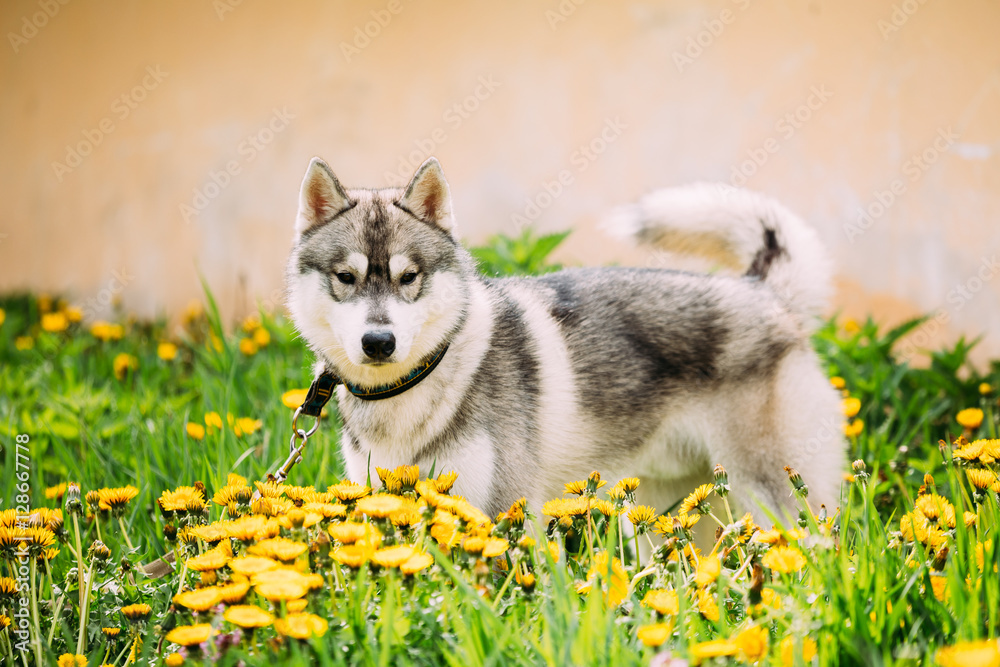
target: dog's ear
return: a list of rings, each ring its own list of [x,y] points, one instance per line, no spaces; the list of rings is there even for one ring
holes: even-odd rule
[[[435,225],[449,233],[454,233],[455,225],[449,187],[437,158],[430,157],[421,165],[408,185],[402,198],[397,204],[421,220]]]
[[[320,158],[314,157],[310,163],[301,186],[299,206],[295,224],[296,235],[300,235],[312,228],[328,221],[340,213],[350,208],[353,204],[329,166]]]

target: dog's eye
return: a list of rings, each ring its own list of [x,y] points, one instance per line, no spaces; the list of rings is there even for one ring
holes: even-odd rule
[[[408,285],[414,282],[417,276],[417,272],[408,272],[403,274],[400,278],[400,283],[403,285]]]
[[[354,275],[348,272],[340,272],[336,274],[341,283],[350,285],[354,283],[355,279]]]

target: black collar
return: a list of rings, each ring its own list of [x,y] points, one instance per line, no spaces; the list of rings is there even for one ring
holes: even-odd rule
[[[325,369],[313,382],[301,407],[301,413],[312,416],[318,416],[329,399],[335,386],[342,383],[352,395],[362,400],[369,401],[386,399],[400,394],[415,386],[428,376],[440,362],[448,348],[448,344],[445,344],[423,360],[420,364],[407,375],[392,383],[368,389],[345,382],[333,373]]]

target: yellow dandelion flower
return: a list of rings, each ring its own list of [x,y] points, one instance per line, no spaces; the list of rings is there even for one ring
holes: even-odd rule
[[[328,487],[328,492],[332,493],[341,503],[348,503],[360,499],[368,495],[371,490],[369,487],[348,481],[345,481]]]
[[[258,346],[252,338],[242,338],[239,343],[240,352],[246,356],[254,356],[258,351]]]
[[[981,395],[988,395],[993,392],[993,387],[989,383],[983,382],[978,386],[978,390]]]
[[[126,618],[130,622],[135,623],[147,620],[150,617],[152,610],[148,604],[140,603],[129,605],[121,608],[120,611]]]
[[[205,427],[199,423],[191,422],[187,422],[186,427],[186,432],[188,436],[195,440],[202,440],[205,435]]]
[[[391,514],[400,510],[404,507],[403,499],[393,495],[384,494],[380,494],[363,498],[358,501],[355,507],[358,512],[374,518],[388,518]]]
[[[424,553],[415,553],[413,556],[399,566],[400,571],[406,575],[412,575],[429,567],[434,564],[434,559],[430,554]]]
[[[87,656],[82,655],[66,653],[59,656],[57,660],[57,667],[87,667],[88,663]]]
[[[221,602],[221,596],[217,587],[207,587],[183,592],[176,595],[172,598],[174,603],[193,610],[194,611],[206,611],[217,605]]]
[[[253,489],[245,485],[226,485],[217,490],[213,497],[213,502],[221,506],[226,507],[232,503],[236,503],[242,505],[246,505],[250,503],[253,497]]]
[[[658,647],[667,641],[672,633],[673,628],[673,624],[669,622],[665,623],[660,623],[642,626],[637,631],[637,638],[645,645],[651,647]]]
[[[735,655],[739,649],[736,643],[730,640],[710,640],[712,641],[701,642],[694,645],[690,648],[692,658],[696,664],[705,659]],[[716,608],[716,615],[718,613]]]
[[[70,306],[65,308],[64,312],[67,318],[70,323],[78,323],[82,321],[83,317],[83,311],[78,307],[74,306]],[[0,324],[2,324],[1,320]]]
[[[715,556],[709,556],[700,560],[697,569],[695,577],[695,582],[698,587],[703,588],[715,582],[721,571],[721,562],[719,558]]]
[[[928,494],[919,497],[915,502],[915,510],[932,522],[939,522],[950,527],[955,527],[956,516],[954,507],[950,501],[940,495],[934,494]]]
[[[587,581],[577,588],[580,592],[589,593],[595,581],[600,580],[606,603],[611,607],[616,607],[624,600],[628,593],[629,579],[621,563],[617,558],[611,559],[609,568],[609,556],[607,551],[601,551],[594,556],[591,566],[587,574]]]
[[[367,544],[363,543],[358,543],[336,548],[331,553],[331,557],[339,563],[353,569],[358,569],[367,563],[374,552],[373,548]]]
[[[204,420],[206,427],[221,430],[223,427],[223,423],[220,413],[212,411],[204,414]]]
[[[550,500],[544,503],[542,509],[542,515],[558,518],[577,516],[586,514],[591,506],[588,498],[569,498],[567,499],[558,499]]]
[[[118,637],[121,632],[121,628],[109,627],[103,627],[101,630],[102,634],[103,634],[110,639],[114,639]]]
[[[932,576],[931,581],[933,592],[936,598],[941,602],[945,602],[949,596],[948,581],[945,576]]]
[[[635,492],[640,484],[639,478],[635,477],[627,477],[620,480],[615,486],[623,492],[627,494],[631,494]]]
[[[6,315],[4,309],[0,308],[0,327],[4,323]]]
[[[166,641],[184,646],[192,646],[206,642],[215,632],[210,624],[206,623],[202,624],[190,625],[176,627],[166,635]]]
[[[254,343],[257,345],[258,349],[265,347],[271,342],[271,336],[267,329],[260,327],[254,331],[252,338]]]
[[[274,629],[281,635],[300,640],[307,640],[314,637],[321,637],[326,633],[328,626],[327,620],[313,614],[304,613],[290,614],[284,618],[276,619],[274,623]]]
[[[327,530],[330,536],[335,540],[343,544],[351,544],[363,538],[368,534],[369,528],[369,524],[349,523],[337,523],[331,525]]]
[[[795,547],[781,546],[775,546],[768,550],[765,554],[762,560],[763,565],[775,571],[787,574],[800,571],[806,565],[807,561],[805,557],[801,551]]]
[[[230,559],[231,554],[223,549],[215,548],[193,557],[187,559],[186,564],[189,570],[200,572],[211,571],[217,570],[225,566]]]
[[[407,545],[398,545],[377,550],[370,557],[371,562],[380,567],[387,568],[397,568],[404,563],[417,554],[416,550],[412,547]]]
[[[678,511],[681,514],[688,514],[695,510],[702,514],[706,514],[711,510],[710,506],[707,502],[707,500],[714,490],[714,485],[710,484],[704,484],[699,486],[690,494],[683,501]]]
[[[983,420],[984,412],[978,408],[967,408],[958,412],[956,416],[956,421],[964,428],[968,430],[973,430],[979,428]]]
[[[307,594],[308,587],[299,581],[268,581],[263,583],[255,584],[254,588],[258,594],[272,602],[277,602],[300,598]]]
[[[274,620],[274,616],[270,613],[254,605],[237,605],[228,607],[223,614],[224,619],[233,624],[246,629],[264,627],[270,625]]]
[[[42,315],[41,322],[42,329],[48,332],[56,333],[64,331],[69,327],[69,320],[63,312],[55,312]]]
[[[627,517],[640,533],[645,532],[655,520],[658,513],[654,507],[643,505],[636,505],[627,512]]]
[[[830,378],[830,384],[836,389],[841,390],[845,388],[846,382],[843,377],[838,376],[834,376]]]
[[[843,399],[842,398],[841,406],[842,412],[845,417],[849,419],[856,417],[860,411],[861,405],[860,399],[853,397],[848,397]]]
[[[117,514],[123,512],[129,502],[138,495],[138,489],[130,484],[124,487],[106,488],[98,490],[99,504],[99,508]]]
[[[228,564],[231,571],[247,576],[251,576],[266,571],[275,569],[279,567],[279,563],[274,560],[260,556],[243,556],[232,559]]]
[[[176,652],[174,652],[167,655],[164,659],[164,665],[167,667],[180,667],[184,664],[185,660],[184,656]]]
[[[802,639],[799,645],[795,638],[789,635],[782,640],[779,648],[782,664],[786,667],[791,667],[796,664],[795,659],[796,655],[801,656],[803,663],[809,664],[817,654],[817,647],[816,642],[812,639],[807,637]]]
[[[742,631],[735,637],[734,642],[738,650],[742,660],[749,663],[754,663],[764,658],[767,654],[768,650],[769,634],[767,628],[759,625],[749,627]]]
[[[237,437],[241,437],[245,435],[249,435],[254,433],[262,427],[262,420],[250,418],[251,417],[241,417],[236,420],[232,428],[234,433]]]
[[[177,345],[165,341],[158,344],[157,353],[159,358],[165,361],[171,361],[176,358],[178,351]]]
[[[116,379],[123,380],[129,371],[133,371],[138,369],[138,359],[132,355],[125,353],[120,353],[113,359],[113,368]]]
[[[864,426],[864,421],[860,419],[854,419],[853,421],[845,423],[843,426],[845,436],[849,438],[856,438],[863,432]]]
[[[647,592],[642,601],[643,605],[654,610],[660,615],[671,616],[677,615],[679,611],[679,600],[677,592],[673,590],[659,589],[654,589]]]
[[[206,504],[203,491],[200,488],[191,486],[182,486],[172,490],[166,490],[162,492],[158,502],[163,510],[169,512],[186,511],[197,512],[203,510]]]
[[[44,494],[46,499],[50,499],[61,500],[65,494],[67,487],[67,483],[62,483],[45,489]]]
[[[950,647],[943,648],[938,651],[936,657],[937,662],[943,667],[1000,667],[1000,646],[995,638],[981,641],[962,642]]]
[[[482,553],[484,558],[492,558],[500,556],[508,550],[509,546],[509,542],[505,539],[494,537],[488,537],[485,541]]]
[[[286,601],[285,606],[288,613],[294,614],[303,612],[308,605],[308,600],[303,598],[302,599],[298,599]]]
[[[249,591],[250,585],[249,581],[234,581],[230,583],[219,587],[218,590],[222,602],[229,605],[235,604],[243,601]]]
[[[91,327],[91,333],[95,338],[104,342],[121,340],[124,335],[124,328],[118,324],[113,324],[102,321],[96,321]]]
[[[577,481],[569,482],[564,484],[566,494],[581,495],[587,490],[587,480],[577,480]]]
[[[990,489],[997,481],[997,475],[993,471],[986,469],[971,469],[966,469],[966,474],[971,484],[978,489]]]
[[[447,493],[453,486],[459,474],[455,471],[450,471],[440,474],[434,481],[435,490],[439,493]]]
[[[283,393],[281,398],[283,405],[290,409],[297,409],[304,403],[308,393],[308,389],[293,389]]]
[[[720,614],[718,606],[713,596],[705,589],[699,589],[697,595],[697,605],[700,613],[707,619],[715,622],[719,620]]]
[[[289,561],[294,560],[307,551],[309,547],[307,544],[279,536],[261,541],[248,547],[247,552],[252,555],[261,556],[279,561]]]

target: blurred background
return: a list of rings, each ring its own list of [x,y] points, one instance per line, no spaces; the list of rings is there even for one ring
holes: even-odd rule
[[[268,2],[245,0],[110,3],[92,0],[4,0],[0,16],[7,43],[0,58],[3,213],[0,219],[0,292],[26,290],[68,294],[91,319],[105,315],[113,301],[142,317],[176,314],[202,293],[202,275],[229,317],[280,304],[300,180],[312,155],[323,156],[347,186],[400,185],[428,155],[438,156],[451,183],[461,238],[474,245],[497,233],[574,230],[555,257],[564,264],[663,263],[608,237],[598,225],[611,209],[658,187],[708,179],[752,188],[777,197],[816,227],[835,258],[838,274],[835,310],[859,319],[869,314],[888,324],[922,313],[936,314],[910,337],[912,348],[932,347],[960,335],[986,335],[974,358],[1000,357],[1000,5],[994,0],[687,0],[649,1],[519,0],[504,2],[412,0]]]

